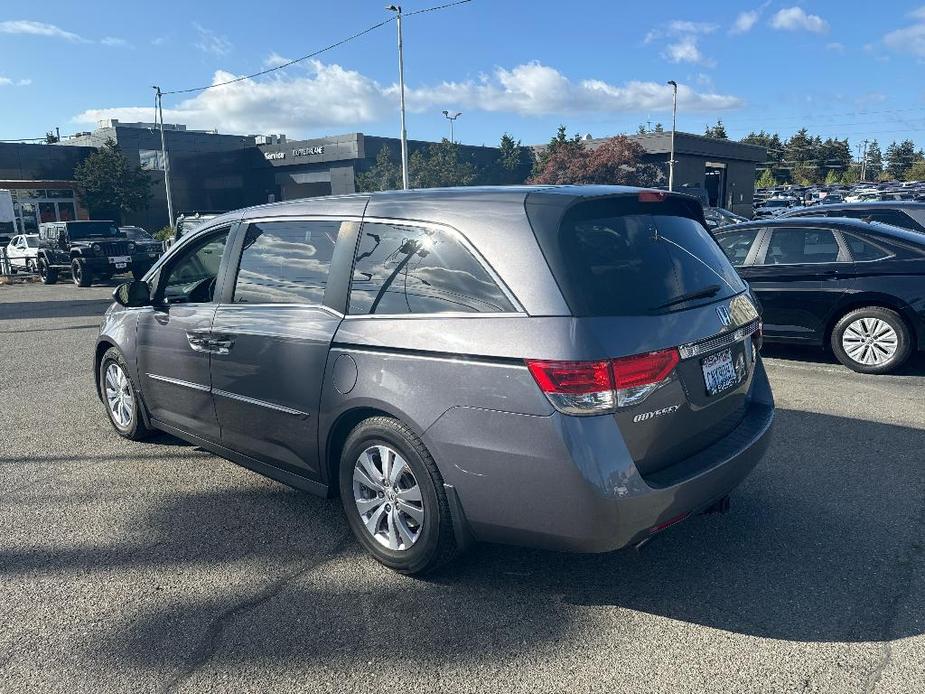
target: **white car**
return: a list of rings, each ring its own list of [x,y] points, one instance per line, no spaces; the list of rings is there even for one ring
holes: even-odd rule
[[[33,272],[37,272],[37,260],[39,245],[39,236],[36,234],[22,234],[12,238],[6,249],[7,257],[11,266],[15,269],[24,269]]]

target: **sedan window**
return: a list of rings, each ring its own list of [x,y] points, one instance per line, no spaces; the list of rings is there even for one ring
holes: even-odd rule
[[[748,229],[740,231],[727,233],[718,237],[717,241],[727,256],[734,266],[740,266],[744,263],[757,236],[759,229]]]
[[[793,229],[779,228],[773,230],[765,262],[767,264],[793,264],[826,263],[834,262],[838,259],[839,247],[834,235],[831,231],[818,229]]]

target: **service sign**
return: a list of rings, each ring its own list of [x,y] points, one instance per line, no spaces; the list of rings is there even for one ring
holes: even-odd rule
[[[281,152],[265,152],[264,156],[266,160],[281,160],[285,159],[285,152],[279,151]]]

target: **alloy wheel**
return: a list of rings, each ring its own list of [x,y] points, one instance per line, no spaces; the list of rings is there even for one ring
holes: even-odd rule
[[[120,366],[113,362],[106,367],[104,387],[107,405],[111,416],[117,427],[124,430],[130,426],[134,412],[135,406],[134,398],[129,380]]]
[[[403,551],[409,549],[420,537],[425,514],[421,492],[416,478],[410,466],[398,452],[386,445],[375,445],[369,447],[361,453],[355,464],[353,474],[353,491],[356,508],[366,529],[377,542],[390,550]]]
[[[885,321],[878,318],[869,317],[856,319],[846,327],[842,335],[841,341],[842,347],[849,358],[860,364],[871,366],[880,366],[890,361],[894,356],[899,345],[898,335],[893,327]]]

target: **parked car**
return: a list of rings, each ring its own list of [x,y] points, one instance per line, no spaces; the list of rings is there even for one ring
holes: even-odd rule
[[[132,273],[135,279],[141,279],[147,271],[163,253],[164,244],[156,239],[143,228],[135,226],[120,226],[119,231],[136,245],[135,261],[132,266]]]
[[[777,216],[789,210],[796,208],[802,209],[795,198],[787,197],[778,197],[769,199],[761,205],[755,208],[755,218],[768,218]]]
[[[134,242],[125,239],[113,221],[91,220],[42,223],[39,228],[38,270],[43,284],[55,284],[60,272],[69,272],[75,284],[81,287],[90,286],[94,280],[108,280],[115,274],[130,272],[136,259],[141,262],[148,260],[146,255],[138,256]]]
[[[562,186],[418,190],[296,200],[225,214],[173,245],[143,280],[119,286],[101,327],[95,359],[98,392],[116,432],[132,440],[161,429],[278,480],[322,495],[339,494],[350,526],[365,549],[383,564],[405,573],[423,572],[450,559],[471,539],[589,552],[606,551],[637,543],[701,510],[726,508],[729,494],[751,470],[767,446],[774,404],[759,352],[759,316],[746,286],[703,226],[702,205],[690,196],[612,186]]]
[[[10,242],[6,247],[7,259],[14,270],[26,270],[33,272],[37,272],[37,267],[36,263],[38,255],[38,234],[21,234],[13,237]]]
[[[840,363],[858,372],[880,374],[896,371],[917,348],[925,350],[925,235],[884,224],[853,219],[819,217],[815,218],[781,218],[726,227],[713,233],[743,278],[747,280],[763,307],[764,339],[770,341],[829,346]]]
[[[723,208],[711,207],[705,207],[704,213],[707,229],[711,230],[721,226],[747,221],[747,218],[741,216],[731,212]]]
[[[798,217],[845,217],[870,221],[875,221],[916,231],[925,232],[925,203],[910,201],[898,201],[884,202],[877,201],[865,203],[850,203],[827,205],[823,207],[814,207],[810,209],[799,209],[786,212],[782,215],[787,218]]]

